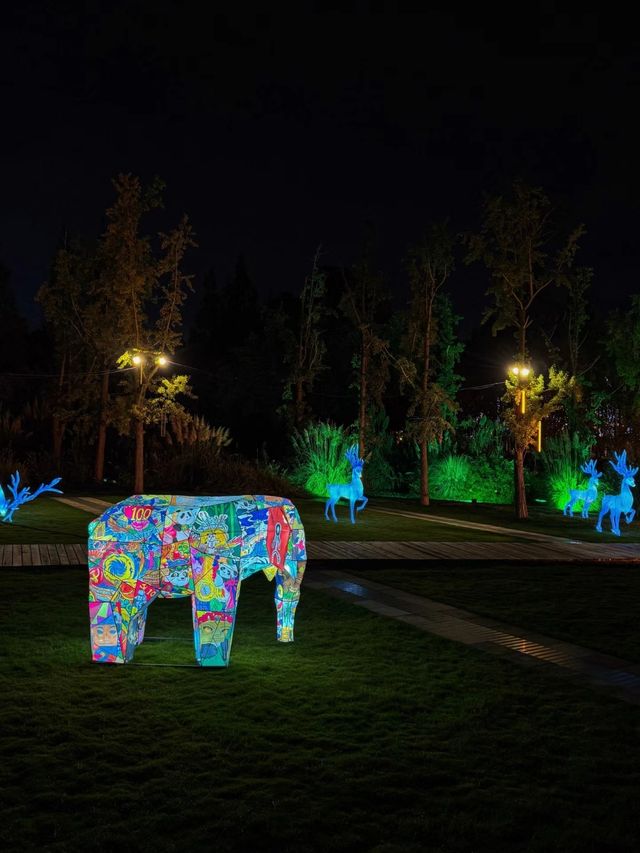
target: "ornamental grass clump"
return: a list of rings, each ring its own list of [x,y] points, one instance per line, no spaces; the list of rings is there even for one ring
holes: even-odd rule
[[[292,442],[294,453],[294,461],[291,473],[291,479],[314,495],[328,497],[327,483],[349,482],[351,478],[351,469],[344,452],[357,440],[346,428],[327,422],[320,422],[311,425],[300,432],[296,431],[292,436]]]

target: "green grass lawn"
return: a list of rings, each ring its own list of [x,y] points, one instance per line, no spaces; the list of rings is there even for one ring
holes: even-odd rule
[[[511,565],[487,564],[440,564],[398,562],[394,564],[358,561],[349,564],[348,570],[354,574],[453,605],[525,628],[596,649],[640,663],[640,634],[638,628],[640,605],[640,566],[617,564],[582,565],[570,564]],[[327,568],[347,568],[346,564],[326,563]]]
[[[0,524],[0,544],[60,543],[64,544],[85,542],[87,538],[87,526],[94,516],[89,513],[83,512],[60,502],[49,496],[44,496],[22,507],[15,514],[12,524]]]
[[[307,536],[310,540],[353,541],[372,540],[399,541],[506,541],[518,537],[482,531],[475,531],[408,518],[396,517],[367,510],[359,514],[356,525],[349,522],[348,505],[337,506],[338,523],[327,522],[324,517],[324,502],[312,499],[296,499],[295,504],[299,508]],[[15,515],[13,523],[0,525],[0,544],[13,543],[75,543],[87,541],[87,523],[92,520],[95,514],[76,509],[60,502],[49,496],[44,496],[19,509]],[[103,501],[112,499],[101,495]]]
[[[499,526],[508,528],[516,534],[518,530],[537,532],[565,538],[594,542],[640,542],[640,517],[629,526],[621,519],[620,527],[622,536],[618,538],[609,532],[610,528],[608,518],[603,520],[603,533],[596,532],[597,513],[591,513],[588,520],[582,520],[578,514],[572,518],[563,516],[562,512],[549,506],[542,506],[534,503],[529,505],[529,519],[522,521],[517,520],[514,515],[513,505],[503,505],[460,503],[435,501],[428,507],[421,507],[417,500],[398,498],[372,499],[371,505],[403,511],[420,512],[433,517],[441,516],[449,518]]]
[[[100,666],[88,662],[87,572],[72,568],[3,570],[4,589],[0,602],[0,688],[0,788],[2,792],[1,846],[8,851],[144,850],[413,851],[577,851],[637,851],[640,840],[637,794],[640,783],[640,710],[624,703],[421,632],[303,587],[294,645],[276,644],[271,584],[257,576],[243,585],[231,664],[228,670],[142,666]],[[182,638],[141,648],[137,662],[185,662],[191,659],[188,603],[163,600],[152,605],[147,634]]]

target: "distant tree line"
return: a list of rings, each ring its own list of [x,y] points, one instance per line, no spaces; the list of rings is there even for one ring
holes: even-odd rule
[[[1,333],[0,338],[0,435],[5,448],[16,440],[11,420],[27,406],[32,414],[30,453],[48,453],[57,472],[73,469],[76,480],[126,479],[125,468],[135,491],[144,490],[144,472],[167,451],[202,441],[228,445],[263,466],[288,462],[293,437],[315,422],[333,422],[352,429],[365,459],[371,460],[390,441],[416,447],[420,502],[430,503],[430,455],[453,441],[463,419],[498,416],[505,427],[504,453],[514,459],[515,508],[519,517],[527,517],[526,474],[541,428],[548,437],[565,431],[601,454],[627,446],[631,457],[640,450],[636,427],[640,382],[640,294],[603,320],[596,316],[591,301],[598,273],[579,264],[584,226],[563,223],[543,190],[515,182],[507,194],[486,199],[477,232],[455,233],[447,220],[425,224],[423,236],[405,251],[406,305],[393,305],[399,282],[386,281],[378,261],[380,239],[368,228],[359,254],[348,267],[326,264],[322,244],[310,252],[308,273],[297,292],[262,299],[241,256],[229,281],[218,282],[213,270],[196,283],[188,268],[198,243],[187,215],[166,233],[152,234],[147,223],[162,203],[163,184],[158,179],[145,186],[133,175],[118,175],[102,235],[66,236],[55,253],[48,278],[36,295],[44,315],[44,327],[30,333],[16,306],[6,269],[0,268]],[[504,375],[505,383],[489,389],[464,387],[463,378],[480,344],[488,355],[493,344],[482,330],[463,342],[450,292],[457,268],[474,263],[488,300],[482,323],[505,345],[522,372]],[[187,298],[195,303],[194,320],[185,331],[183,314]]]

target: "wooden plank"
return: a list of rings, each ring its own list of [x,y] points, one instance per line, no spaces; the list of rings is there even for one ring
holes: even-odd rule
[[[12,566],[12,547],[9,543],[2,546],[2,566]]]
[[[23,544],[19,547],[21,548],[22,566],[28,566],[32,565],[31,558],[31,552],[30,545],[26,544]]]
[[[21,546],[15,543],[12,547],[12,566],[22,566]]]
[[[66,550],[66,546],[62,544],[57,544],[56,548],[61,565],[69,565],[69,559]]]
[[[35,544],[32,544],[30,549],[31,551],[31,564],[35,566],[41,566],[42,564],[41,557],[40,559],[39,545]]]
[[[87,564],[88,560],[87,551],[87,546],[82,544],[75,544],[72,546],[75,556],[75,560],[79,565],[83,565]]]
[[[50,565],[59,565],[60,563],[58,555],[55,544],[47,544],[47,549],[49,560]]]

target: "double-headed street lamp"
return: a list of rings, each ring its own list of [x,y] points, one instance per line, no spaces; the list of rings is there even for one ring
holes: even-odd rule
[[[133,349],[132,363],[139,368],[139,384],[143,385],[143,375],[144,367],[147,362],[154,364],[160,368],[168,364],[168,358],[162,352],[156,351],[137,349]]]

